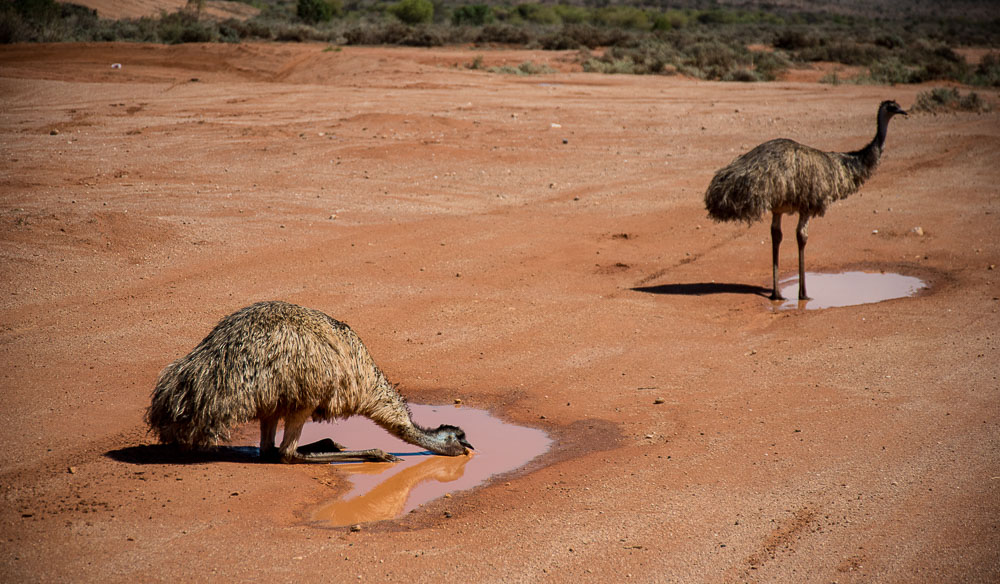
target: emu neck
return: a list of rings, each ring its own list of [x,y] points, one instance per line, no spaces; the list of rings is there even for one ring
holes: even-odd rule
[[[372,394],[373,399],[356,413],[366,416],[393,435],[408,443],[413,444],[437,454],[443,454],[444,444],[433,432],[420,426],[413,421],[411,413],[404,399],[382,375]]]
[[[880,154],[882,151],[887,134],[888,123],[891,116],[886,110],[880,110],[878,114],[877,123],[877,131],[872,143],[877,147]]]
[[[880,158],[883,151],[883,147],[886,139],[888,123],[891,116],[887,112],[879,110],[877,121],[877,130],[873,139],[863,148],[848,155],[857,159],[860,164],[859,172],[862,181],[868,177],[878,164]]]
[[[405,427],[399,435],[399,437],[407,442],[421,447],[432,452],[439,454],[447,454],[444,450],[444,444],[434,435],[428,430],[419,426],[411,421],[409,426]]]

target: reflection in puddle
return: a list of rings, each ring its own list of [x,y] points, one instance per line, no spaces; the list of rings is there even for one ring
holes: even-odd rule
[[[926,286],[923,281],[915,277],[889,273],[846,272],[838,274],[806,273],[807,292],[812,299],[801,302],[797,300],[798,288],[798,276],[793,276],[779,282],[780,293],[787,299],[777,307],[782,310],[795,308],[818,309],[871,303],[913,295]]]
[[[418,447],[395,438],[366,418],[356,417],[333,423],[307,423],[299,443],[307,443],[329,437],[350,449],[380,448],[404,459],[399,463],[340,463],[333,466],[352,483],[352,488],[339,499],[323,505],[313,513],[313,519],[339,526],[393,518],[446,494],[475,487],[494,475],[518,468],[547,450],[552,442],[543,431],[502,422],[485,411],[461,407],[410,405],[414,421],[423,426],[435,427],[440,424],[460,425],[476,451],[470,456],[448,457],[429,454]]]

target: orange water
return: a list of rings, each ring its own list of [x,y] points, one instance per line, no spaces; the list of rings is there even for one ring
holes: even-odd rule
[[[806,273],[806,286],[810,300],[798,301],[798,277],[794,276],[780,281],[779,286],[782,295],[787,299],[777,307],[782,310],[795,308],[818,309],[878,302],[891,299],[911,296],[927,286],[924,282],[915,277],[891,273],[874,273],[856,271],[834,274]]]
[[[442,423],[460,426],[475,449],[471,455],[455,457],[437,456],[395,438],[366,418],[356,417],[332,423],[307,423],[299,443],[305,444],[328,437],[351,450],[378,448],[404,458],[400,463],[339,463],[332,465],[352,486],[343,496],[322,505],[313,513],[313,519],[340,526],[393,518],[410,511],[431,500],[479,485],[492,476],[516,469],[548,450],[552,442],[542,430],[502,422],[485,411],[465,407],[410,405],[414,421],[421,426],[436,427]]]

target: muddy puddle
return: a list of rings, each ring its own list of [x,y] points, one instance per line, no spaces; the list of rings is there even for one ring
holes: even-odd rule
[[[400,463],[334,463],[335,470],[350,482],[351,487],[343,496],[322,505],[312,513],[312,519],[336,526],[342,526],[395,518],[441,496],[476,487],[492,476],[517,469],[549,449],[551,442],[546,433],[538,429],[514,425],[501,421],[483,410],[454,406],[410,405],[414,421],[421,426],[436,427],[441,424],[460,425],[475,450],[470,456],[450,457],[434,455],[418,447],[399,440],[366,418],[355,417],[333,423],[307,423],[299,443],[305,444],[328,437],[350,449],[379,448],[403,458]]]
[[[807,292],[812,299],[805,301],[798,301],[798,275],[779,281],[779,289],[786,300],[777,306],[778,310],[797,309],[819,309],[864,304],[911,296],[927,286],[920,278],[892,273],[874,273],[856,271],[833,274],[821,273],[806,273]]]

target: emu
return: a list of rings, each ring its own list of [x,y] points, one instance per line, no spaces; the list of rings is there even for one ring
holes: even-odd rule
[[[750,224],[761,219],[766,211],[773,213],[771,225],[773,276],[772,300],[782,300],[778,285],[778,255],[782,239],[781,220],[783,214],[798,213],[797,238],[799,257],[799,300],[807,300],[805,281],[804,255],[809,218],[823,216],[829,204],[854,193],[875,171],[882,153],[889,121],[896,114],[908,115],[895,101],[887,100],[880,104],[877,115],[877,130],[873,139],[862,149],[846,153],[821,151],[787,139],[775,139],[764,143],[737,158],[715,174],[705,194],[705,203],[709,216],[716,221],[744,221]]]
[[[435,429],[422,428],[413,422],[406,401],[378,368],[358,335],[347,325],[319,311],[284,302],[272,301],[255,303],[226,317],[187,355],[168,365],[160,374],[144,419],[162,442],[196,449],[229,439],[232,428],[255,419],[260,421],[260,460],[279,460],[285,463],[321,463],[350,460],[394,462],[400,459],[379,449],[347,451],[331,439],[300,447],[298,443],[303,426],[308,420],[325,421],[357,415],[366,416],[397,437],[435,453],[450,456],[466,455],[472,447],[459,427],[444,424]],[[284,432],[280,447],[275,448],[276,429],[283,418]]]

